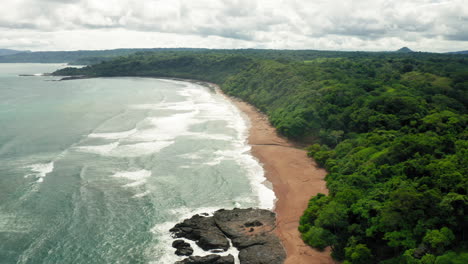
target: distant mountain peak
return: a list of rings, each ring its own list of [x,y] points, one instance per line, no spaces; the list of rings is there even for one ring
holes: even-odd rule
[[[403,47],[396,51],[397,52],[404,53],[408,53],[413,52],[412,50],[407,47]]]

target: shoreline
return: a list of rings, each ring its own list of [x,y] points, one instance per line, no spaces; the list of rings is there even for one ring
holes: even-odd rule
[[[226,95],[218,85],[210,82],[191,79],[155,77],[146,77],[156,79],[189,82],[204,86],[223,96],[233,104],[247,118],[250,125],[248,129],[247,142],[251,147],[251,153],[259,162],[264,170],[266,180],[271,183],[276,198],[273,209],[276,214],[276,225],[275,234],[281,241],[287,255],[284,264],[337,264],[330,256],[331,251],[328,247],[325,251],[319,251],[305,244],[302,239],[298,230],[299,220],[307,206],[309,199],[318,193],[328,194],[325,181],[326,171],[318,167],[314,160],[308,157],[306,152],[301,145],[278,135],[275,128],[270,124],[267,116],[260,112],[253,106],[236,98]],[[73,78],[67,79],[63,78],[62,80],[73,80]]]
[[[264,170],[266,179],[272,186],[276,198],[272,211],[276,213],[276,225],[275,234],[281,241],[287,256],[284,264],[335,264],[339,262],[332,260],[330,247],[321,252],[309,246],[304,243],[298,230],[299,220],[306,208],[311,197],[319,193],[329,194],[324,179],[327,173],[324,169],[318,167],[314,160],[307,156],[307,153],[300,144],[287,139],[277,134],[276,130],[269,122],[268,117],[253,106],[237,98],[226,95],[218,85],[210,82],[190,79],[170,78],[157,78],[189,82],[204,86],[223,96],[232,103],[247,119],[249,123],[247,141],[251,148],[251,153],[259,162]]]
[[[248,143],[251,147],[251,153],[261,164],[265,172],[265,178],[272,184],[276,199],[273,210],[276,214],[277,224],[275,232],[280,239],[287,254],[286,264],[332,264],[337,263],[331,257],[329,248],[323,251],[319,251],[305,244],[302,239],[298,230],[299,220],[307,206],[309,199],[318,193],[328,194],[325,181],[326,171],[318,167],[314,160],[307,156],[307,152],[295,143],[278,135],[275,128],[270,124],[267,116],[260,112],[253,106],[236,98],[225,95],[218,85],[206,82],[194,81],[198,84],[204,83],[208,86],[224,96],[236,106],[248,119],[250,124],[248,138]]]

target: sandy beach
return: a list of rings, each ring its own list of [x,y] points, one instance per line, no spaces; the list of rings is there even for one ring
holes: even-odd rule
[[[298,231],[299,219],[306,207],[308,202],[312,195],[319,193],[328,193],[326,188],[324,179],[326,171],[317,167],[313,160],[308,157],[306,151],[295,147],[293,143],[277,135],[276,131],[270,124],[267,117],[259,112],[252,106],[244,102],[238,100],[232,99],[239,109],[243,111],[248,117],[251,123],[250,134],[248,139],[249,143],[252,147],[252,154],[262,163],[265,170],[266,178],[272,183],[277,199],[275,210],[277,217],[277,234],[282,241],[287,253],[287,258],[284,264],[322,264],[335,263],[330,256],[329,250],[322,252],[316,250],[306,245],[302,240]]]
[[[302,240],[298,231],[299,219],[306,207],[309,199],[318,193],[329,194],[324,179],[327,171],[318,167],[312,159],[308,157],[306,151],[300,148],[290,141],[278,135],[275,128],[271,126],[266,115],[262,114],[254,107],[240,100],[227,96],[246,116],[250,122],[250,127],[248,141],[252,148],[252,154],[262,163],[266,177],[272,184],[277,199],[274,211],[277,215],[277,234],[282,241],[287,253],[285,264],[330,264],[335,263],[331,257],[329,249],[321,252],[306,245]],[[218,92],[223,92],[217,87]]]

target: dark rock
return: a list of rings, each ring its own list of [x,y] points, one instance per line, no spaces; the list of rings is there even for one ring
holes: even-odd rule
[[[191,245],[183,240],[175,240],[174,242],[173,240],[172,247],[177,248],[190,246]]]
[[[222,256],[218,261],[217,264],[233,264],[235,263],[234,256],[230,254],[226,256]]]
[[[216,225],[214,221],[213,217],[205,217],[198,215],[196,215],[191,218],[183,221],[183,222],[176,225],[170,230],[177,239],[183,237],[191,240],[196,241],[197,245],[204,250],[219,249],[226,251],[229,247],[229,242],[225,236],[221,231]]]
[[[198,246],[204,250],[219,249],[221,249],[225,251],[229,248],[229,242],[224,235],[213,232],[202,232],[199,240],[196,242]]]
[[[172,243],[172,247],[176,248],[175,254],[179,256],[188,256],[192,255],[194,250],[193,249],[190,244],[182,240],[176,240]]]
[[[181,261],[178,261],[174,263],[176,264],[234,264],[234,258],[232,255],[224,256],[216,255],[212,254],[207,256],[202,257],[196,256],[192,256]]]
[[[245,264],[280,264],[284,263],[285,257],[284,250],[280,244],[276,244],[276,246],[272,244],[268,244],[268,246],[262,245],[254,245],[241,250],[240,249],[239,256],[240,263]]]
[[[236,248],[241,249],[255,245],[262,245],[267,244],[269,240],[273,240],[277,241],[276,236],[271,234],[275,227],[275,214],[268,210],[252,209],[235,209],[231,210],[220,210],[214,213],[214,218],[216,223],[221,230],[231,239],[233,244]],[[251,228],[246,227],[245,223],[256,223],[257,227],[250,233]]]
[[[280,264],[284,262],[286,254],[280,241],[273,231],[276,226],[276,220],[275,215],[272,211],[257,209],[235,209],[231,210],[220,210],[214,213],[215,224],[231,239],[234,246],[239,249],[239,258],[242,264]]]
[[[270,232],[276,227],[275,223],[276,219],[274,213],[268,210],[256,209],[248,208],[250,209],[236,209],[230,210],[219,210],[215,212],[214,217],[215,223],[229,238],[243,237],[248,229],[245,225],[249,223],[254,223],[258,226],[262,233]]]
[[[184,248],[178,248],[175,252],[176,255],[181,256],[189,256],[193,254],[194,250],[193,251],[192,247],[188,247]]]
[[[229,242],[226,237],[230,238],[233,244],[239,251],[239,259],[242,264],[283,264],[286,257],[286,253],[278,237],[273,232],[276,227],[276,218],[273,212],[267,210],[249,209],[218,210],[212,217],[205,217],[197,215],[178,224],[170,230],[175,237],[184,237],[196,241],[197,245],[206,250],[213,250],[210,252],[217,253],[222,250],[227,250],[229,246]],[[200,257],[192,256],[176,263],[178,264],[193,263],[212,263],[221,264],[234,263],[234,258],[230,255],[231,258],[227,259],[218,255],[213,254],[205,257]]]
[[[240,250],[255,245],[263,245],[267,244],[269,239],[271,239],[271,237],[270,236],[262,235],[255,235],[250,236],[245,236],[232,239],[232,242],[235,247]]]
[[[247,227],[256,227],[261,226],[264,224],[257,220],[254,221],[245,223],[244,226]]]

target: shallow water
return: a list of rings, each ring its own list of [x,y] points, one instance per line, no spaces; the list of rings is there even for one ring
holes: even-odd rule
[[[195,213],[213,211],[220,208],[249,207],[272,208],[274,193],[262,184],[264,180],[262,167],[250,154],[246,139],[248,126],[241,114],[227,99],[205,87],[185,82],[140,78],[102,78],[56,82],[54,77],[19,77],[18,74],[33,74],[52,71],[62,66],[51,64],[0,64],[0,242],[0,263],[172,263],[179,258],[173,255],[168,229],[178,221]]]

